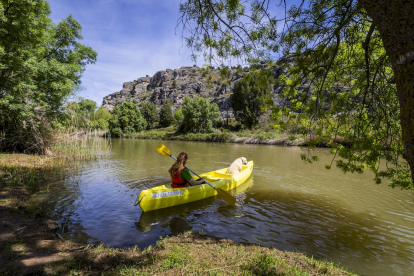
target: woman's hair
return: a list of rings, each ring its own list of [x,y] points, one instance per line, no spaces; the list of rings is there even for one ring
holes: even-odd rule
[[[185,152],[181,152],[178,156],[176,161],[169,170],[169,173],[173,175],[175,175],[177,171],[180,167],[182,164],[183,166],[185,165],[188,158],[188,156]]]

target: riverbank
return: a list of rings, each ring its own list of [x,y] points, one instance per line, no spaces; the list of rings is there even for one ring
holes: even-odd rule
[[[169,127],[170,128],[164,128],[147,130],[137,133],[126,134],[124,138],[147,139],[174,140],[189,141],[217,142],[228,143],[258,144],[292,146],[305,146],[309,145],[309,141],[303,138],[299,135],[291,135],[274,131],[262,131],[264,130],[231,132],[227,131],[223,132],[207,133],[177,133],[173,128]]]
[[[228,240],[211,237],[198,233],[184,233],[158,241],[156,245],[142,250],[138,248],[110,248],[103,245],[80,245],[58,239],[55,234],[57,230],[57,223],[49,219],[51,210],[45,210],[32,193],[27,181],[52,173],[51,169],[57,171],[52,158],[26,155],[0,154],[1,181],[0,202],[0,257],[2,261],[0,267],[0,275],[19,275],[30,274],[63,275],[169,275],[191,274],[216,275],[355,275],[340,268],[331,262],[319,260],[294,252],[284,252],[271,248],[267,248],[256,245],[238,243]],[[47,192],[47,186],[38,185],[37,188]]]

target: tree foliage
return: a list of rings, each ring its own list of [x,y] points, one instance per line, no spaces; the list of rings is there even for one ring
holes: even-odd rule
[[[95,115],[95,119],[99,120],[100,119],[106,120],[108,121],[110,120],[112,116],[110,112],[108,110],[101,106],[96,112]]]
[[[58,115],[65,100],[80,84],[80,80],[86,65],[95,62],[97,54],[89,47],[78,43],[82,38],[80,25],[71,15],[56,25],[49,19],[50,11],[47,1],[41,0],[0,0],[0,129],[5,137],[2,144],[3,149],[11,148],[15,150],[44,153],[48,145],[42,135],[47,130],[38,128],[48,125],[49,118]],[[39,133],[35,138],[31,133]]]
[[[140,110],[143,117],[147,122],[147,129],[150,129],[155,127],[155,125],[159,120],[159,118],[155,104],[151,102],[145,102],[141,105],[141,109]]]
[[[147,127],[147,123],[141,114],[140,110],[138,108],[134,103],[129,101],[126,101],[121,104],[116,106],[113,111],[111,119],[109,121],[109,127],[112,137],[119,137],[126,133],[130,133],[139,132],[143,130]]]
[[[167,101],[165,101],[162,106],[160,110],[159,121],[159,125],[162,127],[167,127],[174,123],[174,117],[172,113],[171,104],[171,102]]]
[[[108,110],[101,106],[95,113],[93,124],[93,128],[98,129],[104,130],[108,130],[109,126],[109,121],[112,117],[111,113]]]
[[[178,109],[177,108],[174,114],[174,124],[179,127],[182,123],[184,119],[184,116],[181,108]]]
[[[259,118],[267,109],[268,104],[272,103],[271,96],[271,85],[273,77],[271,71],[265,71],[261,72],[256,72],[247,74],[241,79],[234,84],[233,92],[230,97],[232,107],[235,112],[235,118],[241,122],[245,127],[250,128],[258,124]]]
[[[109,126],[109,121],[112,117],[111,113],[103,107],[101,107],[96,111],[97,106],[96,102],[80,97],[75,101],[69,102],[66,107],[64,113],[65,116],[61,116],[59,123],[61,126],[69,130],[74,129],[80,129],[93,130],[97,129],[104,130],[108,130]]]
[[[66,117],[64,121],[68,127],[69,126],[84,128],[86,127],[88,128],[92,127],[92,122],[95,118],[95,111],[97,107],[96,102],[80,97],[75,101],[69,102],[66,107],[67,119]]]
[[[414,28],[414,7],[411,1],[359,0],[302,1],[295,5],[281,0],[275,7],[270,0],[258,1],[187,0],[180,5],[182,23],[186,44],[192,48],[195,56],[201,53],[207,56],[211,53],[222,59],[227,57],[244,58],[253,64],[261,60],[272,61],[272,57],[282,52],[285,57],[279,61],[289,67],[289,71],[279,79],[286,105],[279,110],[274,110],[274,117],[295,119],[305,127],[305,134],[316,144],[326,140],[331,141],[335,156],[342,157],[335,163],[344,171],[361,172],[370,167],[378,184],[384,176],[391,179],[390,185],[414,190],[414,103]],[[309,162],[316,159],[310,155],[302,157]],[[276,17],[276,13],[284,16]]]
[[[79,97],[77,101],[72,102],[68,103],[67,109],[72,112],[80,115],[85,117],[89,117],[93,118],[96,108],[97,110],[97,106],[96,102],[92,101],[92,100]]]
[[[203,133],[209,133],[214,131],[214,126],[221,118],[219,109],[217,104],[208,102],[207,99],[199,97],[192,99],[188,97],[185,97],[182,107],[182,112],[183,118],[182,122],[180,126],[180,130],[184,132]]]

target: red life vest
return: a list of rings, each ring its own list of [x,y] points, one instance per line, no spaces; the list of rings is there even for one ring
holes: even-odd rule
[[[174,188],[180,188],[187,187],[189,186],[189,182],[185,179],[181,179],[181,173],[184,168],[179,168],[176,172],[175,177],[171,172],[172,186]]]

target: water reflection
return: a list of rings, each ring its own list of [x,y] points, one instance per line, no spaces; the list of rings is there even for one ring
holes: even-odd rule
[[[172,234],[182,233],[186,231],[190,231],[193,227],[177,227],[176,221],[181,221],[183,217],[188,217],[191,221],[192,217],[194,220],[202,215],[193,212],[197,210],[201,210],[210,205],[217,200],[222,201],[219,196],[214,196],[198,201],[176,206],[175,207],[156,210],[148,212],[142,212],[140,216],[139,221],[135,222],[136,227],[139,232],[144,233],[152,230],[157,226],[164,228],[169,228],[166,226],[170,226],[170,230]],[[243,203],[245,196],[245,192],[253,185],[254,177],[252,176],[244,183],[238,187],[228,192],[236,197],[236,206],[232,206],[228,204],[219,205],[217,211],[226,216],[232,217],[235,216],[241,217],[237,211]],[[185,221],[182,225],[188,225]]]
[[[144,233],[150,231],[156,227],[168,228],[170,225],[174,226],[177,224],[170,221],[180,221],[184,217],[190,214],[190,212],[204,207],[210,204],[215,201],[217,197],[211,197],[195,202],[193,202],[171,208],[160,209],[148,212],[141,212],[141,214],[138,222],[135,222],[136,228],[139,232]],[[170,227],[170,233],[176,234],[191,230],[192,227]],[[180,231],[176,230],[181,228],[185,230]],[[188,225],[187,223],[183,223],[184,225]]]
[[[67,180],[64,188],[52,194],[56,209],[65,206],[64,213],[70,221],[65,237],[77,242],[101,241],[108,245],[117,247],[137,245],[142,248],[154,244],[160,237],[187,231],[202,231],[208,235],[300,252],[333,261],[364,275],[410,275],[414,268],[414,205],[412,192],[394,190],[384,185],[374,185],[372,174],[344,174],[337,169],[325,170],[323,165],[332,161],[323,149],[318,155],[322,161],[311,165],[303,163],[298,156],[307,149],[291,147],[170,141],[164,142],[175,156],[183,150],[190,154],[189,166],[198,173],[210,171],[229,166],[233,160],[241,156],[256,162],[252,177],[244,184],[231,192],[237,199],[237,206],[231,206],[218,197],[146,213],[133,205],[137,196],[141,190],[156,186],[170,181],[167,171],[173,162],[170,158],[159,155],[155,150],[160,142],[149,140],[113,140],[112,145],[112,154],[109,159],[85,165],[76,184]]]

